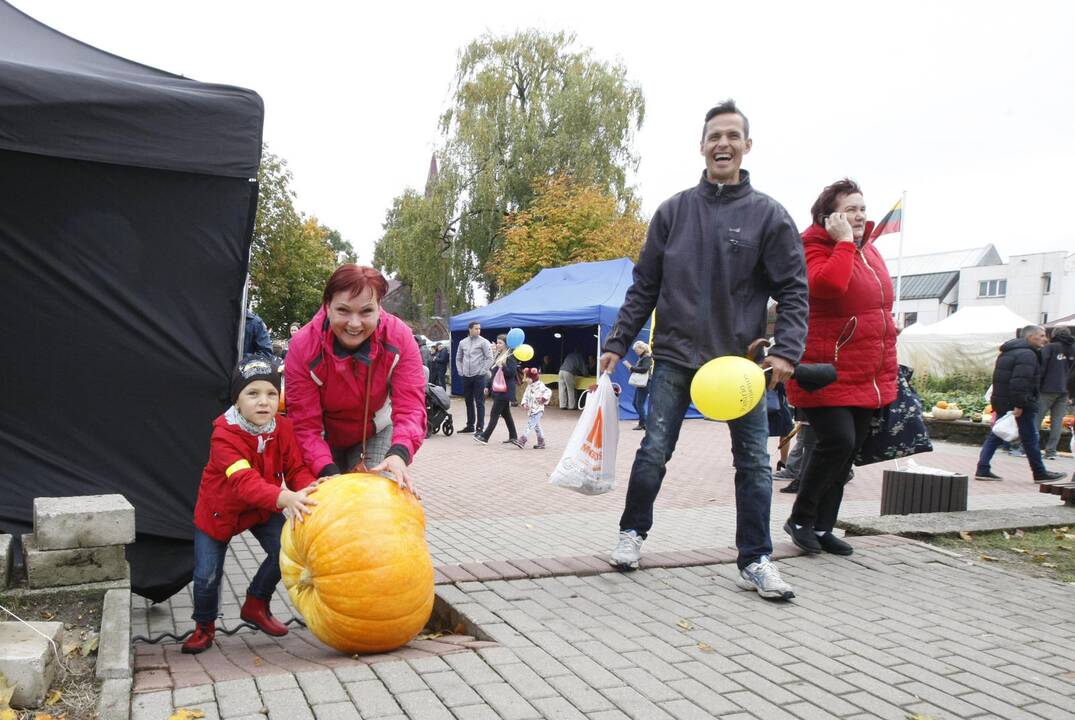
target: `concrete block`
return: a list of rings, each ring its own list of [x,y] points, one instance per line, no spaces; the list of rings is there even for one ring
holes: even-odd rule
[[[132,677],[131,637],[131,594],[129,590],[114,589],[107,592],[104,597],[96,669],[97,679],[119,679]]]
[[[128,569],[125,554],[125,545],[57,550],[43,550],[39,548],[33,535],[27,534],[22,537],[29,588],[36,588],[64,586],[127,578]]]
[[[34,534],[39,550],[53,550],[114,545],[125,545],[135,541],[135,512],[133,507],[122,494],[67,497],[39,497],[34,499]]]
[[[12,535],[0,534],[0,590],[6,589],[9,585],[10,581],[12,564],[12,550],[13,540]]]
[[[10,704],[15,707],[28,708],[39,707],[44,701],[47,692],[55,678],[57,667],[56,656],[48,640],[52,640],[57,648],[61,648],[63,640],[63,624],[59,622],[31,622],[32,629],[20,621],[0,622],[0,669],[9,684],[16,687]]]
[[[132,679],[106,679],[101,687],[97,705],[98,718],[113,720],[130,720],[130,704],[132,683]]]

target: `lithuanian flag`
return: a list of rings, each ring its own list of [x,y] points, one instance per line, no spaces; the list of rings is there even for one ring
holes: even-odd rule
[[[897,232],[901,231],[902,200],[897,202],[875,227],[871,239],[875,239],[884,234]]]

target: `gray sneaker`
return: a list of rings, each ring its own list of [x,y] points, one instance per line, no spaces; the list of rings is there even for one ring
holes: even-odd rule
[[[619,532],[619,540],[617,545],[610,555],[610,564],[621,569],[637,569],[641,554],[641,549],[644,539],[633,530]]]
[[[746,590],[756,590],[760,596],[764,598],[789,600],[795,597],[792,587],[782,580],[776,567],[765,555],[759,560],[740,571],[740,576],[735,580],[739,588]]]

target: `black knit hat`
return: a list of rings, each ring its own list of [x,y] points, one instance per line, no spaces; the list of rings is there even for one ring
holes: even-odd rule
[[[244,357],[233,372],[230,385],[232,403],[236,402],[243,389],[252,382],[262,380],[269,382],[279,391],[281,387],[281,380],[278,366],[274,360],[263,355],[252,354]]]

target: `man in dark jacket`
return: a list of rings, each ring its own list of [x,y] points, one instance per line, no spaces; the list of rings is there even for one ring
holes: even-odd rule
[[[444,344],[438,343],[434,347],[434,353],[432,363],[431,382],[442,387],[447,387],[447,382],[446,378],[447,370],[450,359],[450,352]]]
[[[767,300],[772,296],[779,304],[774,345],[763,364],[770,368],[770,386],[789,378],[803,351],[809,310],[806,271],[800,236],[789,214],[778,202],[752,188],[749,174],[740,168],[743,156],[752,148],[748,120],[730,99],[706,113],[700,151],[707,166],[698,184],[663,202],[650,222],[648,235],[619,315],[604,345],[599,370],[610,373],[656,308],[655,369],[649,383],[650,406],[645,435],[633,463],[618,544],[611,554],[610,563],[621,568],[637,567],[644,538],[652,525],[653,507],[690,401],[690,386],[697,369],[716,356],[743,356],[754,339],[766,337]],[[772,485],[767,446],[768,424],[764,401],[742,417],[728,422],[732,441],[737,513],[738,584],[767,598],[788,599],[795,595],[771,561],[770,513]]]
[[[1007,341],[1002,346],[994,368],[991,402],[998,419],[1010,411],[1016,418],[1020,438],[1036,482],[1052,481],[1065,477],[1065,473],[1046,470],[1043,463],[1040,450],[1037,417],[1041,371],[1041,349],[1048,341],[1043,328],[1035,325],[1024,327],[1019,338]],[[982,446],[975,475],[976,480],[1001,480],[1002,478],[991,471],[990,464],[996,449],[1005,442],[994,433],[990,433]]]
[[[1039,415],[1043,418],[1048,414],[1052,420],[1045,450],[1045,459],[1049,460],[1057,458],[1057,449],[1063,429],[1063,417],[1065,416],[1069,397],[1067,387],[1068,379],[1075,364],[1075,350],[1071,333],[1067,327],[1060,327],[1055,329],[1051,340],[1042,351],[1042,371],[1041,375]]]
[[[266,325],[260,317],[248,309],[245,314],[244,341],[243,355],[259,354],[267,358],[273,357],[273,346]]]

